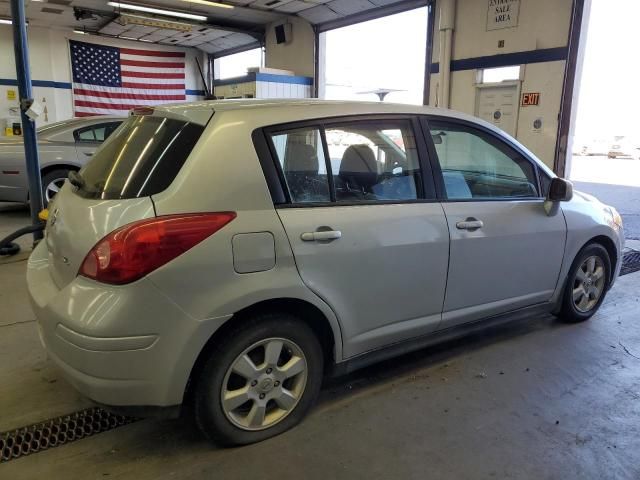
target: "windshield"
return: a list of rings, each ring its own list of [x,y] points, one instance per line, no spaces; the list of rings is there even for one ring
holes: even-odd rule
[[[156,194],[167,188],[176,176],[203,132],[204,127],[187,121],[151,116],[132,116],[118,129],[109,138],[96,152],[93,158],[79,173],[81,178],[76,182],[79,186],[77,193],[85,198],[116,199],[134,198]]]

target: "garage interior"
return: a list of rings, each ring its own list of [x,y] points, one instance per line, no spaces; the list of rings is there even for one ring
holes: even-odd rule
[[[319,402],[307,419],[291,431],[257,444],[228,450],[213,446],[196,431],[189,419],[140,418],[111,415],[75,391],[53,366],[40,342],[37,325],[29,301],[24,273],[35,238],[26,234],[13,240],[21,249],[18,253],[0,256],[0,455],[0,479],[58,478],[282,478],[640,478],[640,228],[640,142],[629,155],[607,160],[608,149],[588,155],[574,138],[583,102],[579,91],[590,57],[588,36],[599,1],[582,0],[229,0],[214,6],[207,1],[159,0],[133,4],[101,0],[13,0],[24,5],[33,97],[42,108],[35,122],[37,128],[101,108],[77,103],[68,42],[85,42],[120,48],[184,52],[184,101],[245,98],[343,98],[394,102],[394,95],[403,101],[460,111],[482,118],[515,137],[558,174],[615,206],[632,227],[627,231],[623,271],[598,312],[588,323],[563,324],[550,314],[510,321],[456,340],[374,365],[346,376],[325,380]],[[401,60],[405,50],[414,49],[423,54],[419,89],[405,98],[406,83],[388,74],[384,55],[371,70],[386,73],[363,86],[345,76],[342,90],[333,89],[327,36],[333,31],[414,11],[424,24],[424,45],[394,44],[395,36],[376,24]],[[23,75],[16,67],[12,4],[0,1],[0,144],[26,132],[21,124],[18,86]],[[26,225],[41,208],[21,202],[0,203],[0,240]],[[76,438],[29,450],[27,441],[60,433],[79,428]],[[625,191],[610,189],[614,177],[624,184]],[[363,35],[359,48],[369,56],[369,43]],[[624,8],[640,13],[629,0]]]

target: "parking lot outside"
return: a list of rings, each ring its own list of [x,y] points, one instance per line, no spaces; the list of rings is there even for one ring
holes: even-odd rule
[[[604,203],[614,206],[619,212],[623,218],[626,238],[630,240],[640,240],[640,160],[634,160],[630,158],[619,158],[611,159],[604,156],[573,156],[570,177],[576,189],[595,196]]]

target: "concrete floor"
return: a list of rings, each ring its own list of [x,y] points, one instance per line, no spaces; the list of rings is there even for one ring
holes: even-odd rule
[[[295,429],[269,441],[242,448],[222,450],[209,445],[186,421],[146,420],[0,465],[0,479],[64,478],[69,479],[121,478],[125,479],[276,478],[280,479],[429,478],[463,479],[516,478],[554,479],[559,478],[640,479],[640,272],[619,278],[599,313],[586,323],[566,326],[545,315],[393,360],[327,384],[312,415]],[[90,403],[74,392],[50,365],[39,343],[24,284],[25,258],[0,259],[0,432],[85,408]],[[6,225],[6,216],[0,213],[0,225]]]

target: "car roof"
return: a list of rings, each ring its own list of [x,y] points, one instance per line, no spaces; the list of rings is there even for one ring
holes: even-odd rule
[[[494,126],[475,117],[456,111],[427,106],[381,102],[308,99],[234,99],[203,101],[186,103],[166,104],[153,107],[157,112],[164,115],[185,117],[200,124],[205,125],[213,112],[262,111],[268,110],[273,116],[273,124],[282,123],[289,121],[352,115],[383,114],[430,114],[462,119],[479,123],[495,130]]]
[[[441,114],[452,111],[432,107],[382,102],[331,100],[324,100],[309,98],[303,99],[231,99],[203,101],[186,103],[161,105],[154,108],[169,111],[181,111],[186,112],[192,110],[206,109],[218,112],[237,110],[256,109],[289,109],[299,107],[317,109],[330,107],[344,110],[342,114],[348,114],[355,108],[368,110],[372,113],[422,113]]]
[[[472,122],[492,131],[509,142],[517,145],[532,158],[536,158],[538,163],[550,175],[554,176],[553,172],[526,147],[491,123],[474,116],[453,110],[428,106],[377,102],[308,99],[227,99],[174,104],[167,104],[154,107],[161,115],[178,116],[205,125],[214,113],[247,111],[256,113],[260,111],[269,115],[248,115],[242,122],[249,130],[265,126],[264,120],[257,120],[257,118],[268,118],[268,125],[324,118],[357,115],[395,114],[418,115],[434,115]]]

